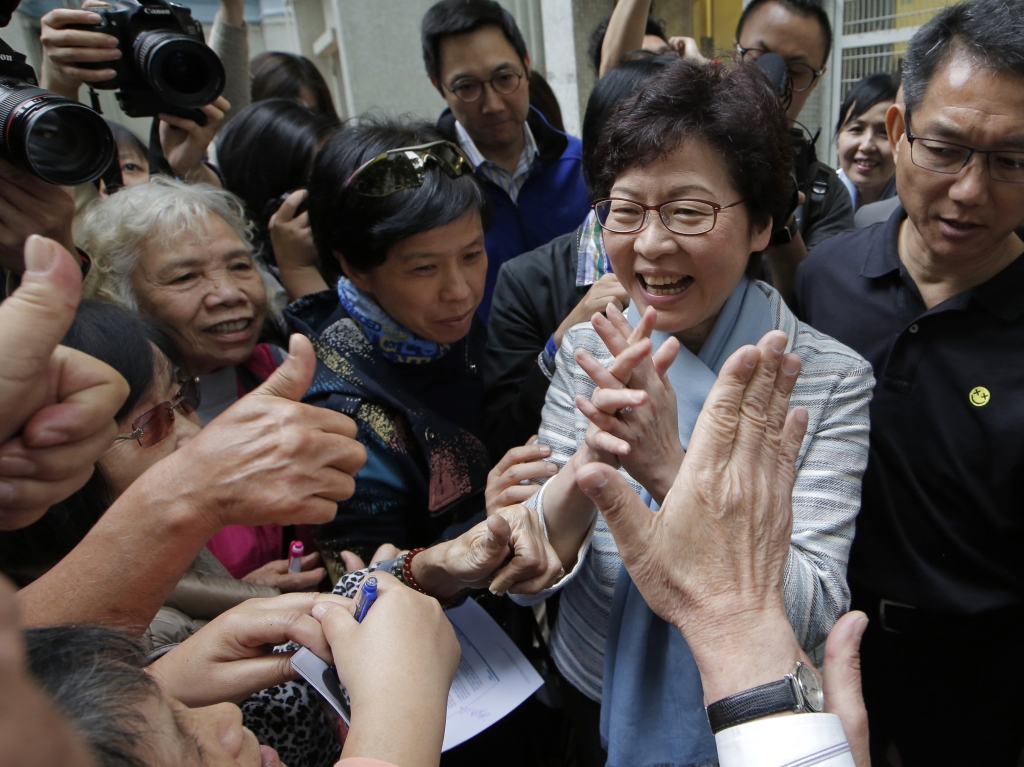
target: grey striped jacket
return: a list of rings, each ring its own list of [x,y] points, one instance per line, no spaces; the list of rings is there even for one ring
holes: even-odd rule
[[[869,407],[874,381],[870,364],[854,351],[796,319],[773,287],[757,282],[770,301],[775,327],[789,335],[786,351],[798,354],[803,366],[792,396],[791,407],[803,405],[809,413],[808,429],[799,454],[793,500],[794,527],[783,583],[787,613],[799,641],[808,651],[819,645],[850,604],[846,570],[861,493],[861,481],[868,457]],[[536,595],[513,597],[521,604],[533,604],[561,590],[559,613],[550,639],[555,663],[570,682],[591,699],[601,700],[604,650],[614,587],[621,565],[613,537],[600,514],[573,570],[552,588]],[[590,397],[596,385],[574,360],[574,349],[584,347],[606,366],[613,357],[589,322],[572,327],[565,335],[557,356],[557,366],[544,406],[539,440],[552,448],[550,459],[562,467],[584,441],[588,420],[574,405],[576,395]],[[543,489],[526,502],[543,516]],[[629,478],[636,491],[641,487]]]

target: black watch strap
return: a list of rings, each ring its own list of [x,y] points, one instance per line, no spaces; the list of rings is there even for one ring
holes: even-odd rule
[[[796,710],[800,703],[792,678],[788,676],[783,679],[756,687],[736,694],[710,704],[706,709],[709,722],[713,733],[750,721],[783,712]]]

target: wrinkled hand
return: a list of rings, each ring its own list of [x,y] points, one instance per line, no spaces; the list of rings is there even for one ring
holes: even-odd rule
[[[307,210],[296,216],[297,209],[306,198],[307,192],[303,188],[289,195],[270,219],[268,225],[275,260],[280,272],[280,278],[292,301],[308,294],[328,289],[327,284],[319,270],[320,260],[313,240]]]
[[[575,325],[590,320],[593,314],[605,312],[607,306],[611,304],[621,311],[629,304],[629,295],[618,279],[614,274],[608,273],[594,282],[583,298],[558,327],[554,334],[556,346],[560,346],[565,332]]]
[[[455,633],[437,601],[408,588],[387,574],[378,572],[378,597],[361,624],[356,622],[350,610],[323,600],[313,608],[313,616],[319,620],[333,652],[339,679],[348,692],[352,706],[352,721],[342,756],[374,758],[404,767],[437,767],[443,738],[448,692],[460,659],[460,649]]]
[[[660,505],[671,486],[685,455],[679,438],[676,398],[666,374],[679,351],[679,341],[670,337],[652,356],[650,336],[657,318],[656,310],[649,307],[634,330],[619,310],[609,307],[607,318],[596,314],[592,320],[594,328],[615,357],[607,369],[583,348],[576,351],[576,360],[597,385],[591,400],[578,396],[575,404],[590,422],[585,440],[590,447],[615,456],[630,475],[651,493]]]
[[[536,593],[552,585],[563,573],[561,562],[545,536],[536,512],[521,505],[502,509],[457,538],[437,545],[418,554],[412,561],[412,573],[416,580],[428,593],[439,598],[447,598],[466,588],[489,588],[494,594],[515,593]]]
[[[527,440],[525,445],[510,449],[492,469],[489,473],[485,491],[485,502],[488,515],[494,514],[502,508],[523,502],[537,492],[537,486],[533,484],[521,485],[521,482],[535,478],[549,478],[558,472],[557,464],[544,460],[550,455],[550,447],[536,442],[538,435],[534,435]]]
[[[694,63],[703,64],[708,60],[701,54],[699,46],[694,38],[683,36],[674,36],[669,38],[668,43],[669,47],[680,53],[681,57]]]
[[[823,687],[825,699],[825,711],[838,715],[850,745],[856,767],[870,767],[869,730],[861,683],[860,642],[868,623],[868,617],[862,612],[854,611],[841,616],[832,629],[826,641],[823,677]]]
[[[408,553],[408,550],[401,550],[390,543],[384,543],[379,546],[372,556],[370,564],[393,559],[403,554]],[[368,564],[364,562],[360,556],[349,550],[345,550],[341,552],[340,556],[347,572],[354,573],[367,568]]]
[[[19,287],[0,307],[0,409],[0,529],[18,529],[38,519],[48,507],[77,491],[91,477],[95,462],[108,450],[118,431],[113,417],[128,395],[128,385],[114,369],[94,358],[58,344],[74,319],[81,292],[81,272],[74,258],[53,241],[33,236],[25,246],[26,271]]]
[[[700,666],[708,702],[729,685],[727,679],[709,679],[705,673],[734,661],[747,675],[761,669],[764,683],[779,678],[801,653],[783,607],[782,578],[792,530],[792,495],[796,460],[807,425],[807,410],[798,407],[788,414],[789,400],[801,366],[798,356],[784,353],[786,334],[773,330],[754,347],[742,347],[726,361],[698,419],[686,458],[660,512],[652,515],[619,474],[599,463],[577,473],[579,488],[594,500],[607,522],[626,568],[653,612],[680,628]],[[749,657],[752,645],[762,648],[754,662]]]
[[[86,0],[81,10],[64,8],[59,8],[46,13],[41,20],[40,41],[42,45],[42,61],[39,85],[76,101],[82,83],[102,82],[114,78],[116,73],[113,67],[95,70],[79,67],[80,63],[114,62],[121,58],[117,38],[109,34],[68,28],[72,25],[99,25],[103,19],[89,8],[106,7],[105,3]]]
[[[211,533],[230,525],[305,524],[328,522],[336,516],[336,502],[350,498],[355,488],[353,476],[366,461],[366,449],[355,439],[356,425],[350,418],[334,411],[300,403],[315,372],[316,359],[309,340],[298,334],[290,336],[290,356],[259,388],[239,400],[181,448],[151,468],[141,479],[152,494],[172,491],[185,498]],[[190,478],[184,486],[180,477]]]
[[[302,571],[294,573],[289,572],[289,559],[281,559],[270,562],[244,576],[242,580],[253,584],[274,587],[283,592],[289,592],[308,591],[316,588],[326,575],[326,568],[314,566],[321,560],[318,551],[301,557]]]
[[[251,599],[223,613],[147,668],[167,694],[190,707],[205,706],[223,702],[240,702],[256,692],[297,677],[291,666],[291,653],[272,653],[272,647],[291,641],[309,649],[326,662],[333,663],[332,653],[319,622],[311,616],[315,604],[326,602],[346,608],[351,600],[332,594],[301,593],[284,595],[266,599]]]
[[[226,98],[220,96],[213,103],[200,108],[207,118],[206,124],[201,126],[192,120],[167,114],[159,114],[160,123],[159,132],[161,145],[165,157],[177,177],[188,182],[206,182],[220,187],[219,178],[203,162],[210,144],[220,129],[230,105]]]
[[[0,266],[16,274],[21,274],[25,269],[23,255],[27,240],[32,235],[39,235],[56,241],[71,253],[76,253],[72,232],[72,222],[75,212],[75,203],[70,189],[50,184],[0,158]]]

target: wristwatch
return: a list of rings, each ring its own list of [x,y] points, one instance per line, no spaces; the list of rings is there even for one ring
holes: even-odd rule
[[[706,707],[706,712],[713,733],[753,720],[788,711],[799,713],[820,713],[824,706],[824,697],[821,683],[814,669],[799,661],[793,673],[786,675],[783,679],[756,687],[719,700]]]

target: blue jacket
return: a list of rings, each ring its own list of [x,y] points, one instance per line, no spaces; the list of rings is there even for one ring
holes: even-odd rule
[[[516,203],[499,187],[478,174],[478,178],[487,193],[493,212],[493,222],[487,233],[485,242],[488,258],[488,271],[484,297],[478,309],[478,315],[486,321],[489,314],[491,299],[501,265],[519,255],[542,246],[559,236],[575,230],[589,213],[589,200],[582,173],[582,145],[580,140],[554,129],[537,110],[531,107],[527,122],[534,136],[539,152],[539,161],[520,192]],[[446,109],[438,121],[438,129],[450,140],[456,143],[455,116]]]

